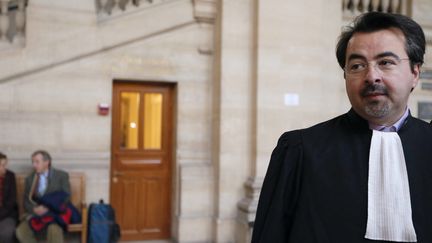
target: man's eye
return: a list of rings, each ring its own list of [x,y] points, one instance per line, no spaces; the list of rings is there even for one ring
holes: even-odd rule
[[[380,60],[378,63],[379,66],[391,66],[396,65],[396,62],[390,59],[382,59],[384,60]]]
[[[354,63],[356,64],[351,64],[350,66],[350,70],[355,71],[364,70],[366,68],[366,64],[358,63]]]

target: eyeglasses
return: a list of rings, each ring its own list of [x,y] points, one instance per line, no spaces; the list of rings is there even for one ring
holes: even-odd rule
[[[347,75],[353,76],[357,76],[364,75],[367,71],[370,65],[371,66],[375,68],[375,69],[383,74],[389,73],[397,69],[398,65],[402,62],[400,61],[409,60],[411,59],[407,58],[399,58],[391,56],[387,57],[380,58],[376,60],[368,62],[364,61],[365,60],[354,59],[348,62],[344,69]]]

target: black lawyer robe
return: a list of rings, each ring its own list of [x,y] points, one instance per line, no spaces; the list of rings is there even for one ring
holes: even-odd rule
[[[348,113],[306,129],[287,132],[281,136],[271,158],[260,196],[252,238],[252,243],[375,243],[386,242],[365,239],[367,215],[369,152],[372,133],[367,122],[359,116],[351,109]],[[409,181],[413,221],[419,243],[432,243],[432,125],[409,115],[398,133],[401,139],[405,157]]]

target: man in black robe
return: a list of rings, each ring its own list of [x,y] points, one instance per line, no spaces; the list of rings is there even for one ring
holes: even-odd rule
[[[352,106],[351,110],[345,114],[309,128],[288,132],[281,136],[271,158],[260,196],[252,238],[252,243],[338,243],[409,242],[432,243],[432,125],[412,117],[407,106],[409,95],[417,84],[425,50],[425,38],[422,28],[411,19],[401,15],[372,12],[362,15],[354,21],[354,25],[343,32],[337,45],[336,53],[339,65],[343,67],[347,93]]]

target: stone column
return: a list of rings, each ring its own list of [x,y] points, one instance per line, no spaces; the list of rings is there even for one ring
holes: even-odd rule
[[[253,30],[251,36],[253,42],[251,82],[252,104],[250,140],[252,154],[248,178],[244,184],[245,197],[238,202],[238,234],[237,242],[250,242],[260,193],[272,152],[281,134],[286,131],[306,127],[329,118],[340,108],[340,96],[345,94],[340,91],[343,84],[338,77],[338,67],[334,52],[335,45],[342,21],[341,1],[314,0],[307,3],[301,0],[286,1],[282,0],[253,0],[252,20]],[[284,103],[284,98],[287,93],[298,97],[298,103],[288,105]],[[331,85],[335,85],[333,94],[322,95],[322,90]],[[318,97],[323,97],[330,108],[324,109]],[[322,65],[330,60],[334,61],[334,65],[326,65]]]
[[[5,43],[9,42],[9,41],[7,37],[7,32],[9,28],[10,22],[9,18],[8,9],[9,0],[0,0],[0,8],[1,12],[0,17],[0,43]]]
[[[17,1],[18,7],[18,9],[15,16],[15,21],[16,33],[13,39],[14,44],[20,45],[24,45],[25,40],[25,36],[24,35],[26,18],[25,11],[25,1],[23,0],[19,0]]]
[[[124,6],[124,10],[127,11],[125,10],[130,10],[130,9],[133,5],[133,4],[132,0],[127,0]]]
[[[104,15],[108,14],[108,11],[107,6],[109,2],[109,0],[99,0],[99,8],[98,10],[99,14]]]
[[[120,0],[112,0],[113,4],[112,9],[111,7],[111,12],[112,14],[116,14],[122,12],[122,10],[120,6]]]
[[[213,131],[213,156],[215,176],[215,190],[214,199],[215,203],[214,220],[214,242],[236,242],[238,233],[237,226],[237,204],[243,196],[244,192],[243,185],[249,175],[250,163],[252,156],[251,138],[252,122],[252,104],[254,100],[251,81],[252,71],[252,14],[252,0],[221,0],[216,2],[218,7],[216,24],[215,67],[215,79],[213,89],[213,112],[214,116]],[[199,4],[195,11],[199,20],[206,20],[205,10],[208,6],[206,1],[194,0],[194,4]]]
[[[250,131],[251,135],[251,139],[250,143],[252,152],[250,162],[250,169],[249,176],[244,185],[245,197],[239,201],[238,205],[237,224],[237,242],[250,242],[252,233],[259,196],[263,180],[263,175],[265,172],[260,171],[260,167],[257,166],[257,132],[258,112],[257,108],[258,102],[258,89],[259,48],[259,20],[260,14],[259,12],[260,0],[253,0],[251,7],[251,39],[252,43],[251,58],[251,78],[250,82],[251,90],[251,116],[250,118],[252,122]]]

